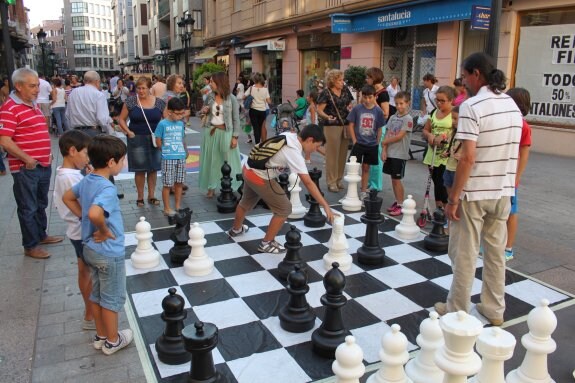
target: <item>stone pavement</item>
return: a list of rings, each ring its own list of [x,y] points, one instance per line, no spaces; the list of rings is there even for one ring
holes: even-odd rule
[[[77,285],[77,264],[73,249],[68,241],[48,247],[53,256],[47,261],[34,260],[23,256],[20,232],[12,190],[12,177],[0,177],[0,210],[4,211],[0,226],[0,382],[153,382],[153,376],[143,367],[135,344],[113,356],[108,357],[92,348],[89,341],[94,332],[81,331],[83,303]],[[575,239],[571,217],[575,217],[575,159],[533,153],[520,188],[520,227],[515,247],[516,257],[508,266],[575,295]],[[132,231],[140,216],[145,216],[155,228],[169,225],[160,207],[146,205],[143,209],[135,207],[136,193],[133,181],[117,182],[118,190],[127,196],[121,202],[126,232]],[[206,200],[197,188],[197,173],[186,177],[190,188],[183,200],[184,206],[190,206],[194,211],[193,221],[203,222],[231,216],[217,213],[215,200]],[[405,185],[406,193],[412,194],[419,205],[422,203],[427,171],[420,161],[409,161],[406,173]],[[561,333],[561,325],[554,336],[558,342],[560,355],[573,355],[575,349],[572,332]],[[54,208],[49,206],[49,234],[64,235],[65,227]],[[573,365],[549,363],[554,377],[556,373],[564,376],[573,369]],[[384,206],[393,202],[389,180],[384,178]],[[200,133],[187,136],[190,145],[200,145]],[[336,203],[343,193],[334,194],[326,191],[326,196],[331,203]],[[312,166],[323,168],[323,159],[314,153]],[[54,138],[55,167],[62,162]],[[249,145],[244,144],[245,137],[240,137],[242,153],[248,154]],[[120,316],[122,328],[129,325],[124,311]],[[193,118],[193,127],[198,128],[198,120]],[[161,194],[158,186],[156,195],[159,199]],[[264,213],[260,208],[253,214]],[[322,189],[327,190],[322,178]]]

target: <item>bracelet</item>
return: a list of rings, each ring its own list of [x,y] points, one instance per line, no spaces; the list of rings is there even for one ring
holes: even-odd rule
[[[459,200],[455,201],[453,201],[449,199],[448,200],[447,204],[450,205],[457,205],[459,204]]]

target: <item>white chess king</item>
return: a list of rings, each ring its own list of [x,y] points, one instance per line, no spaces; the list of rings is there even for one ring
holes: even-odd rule
[[[357,162],[357,158],[355,156],[351,156],[346,164],[346,175],[344,176],[344,180],[348,185],[347,192],[345,197],[342,201],[342,208],[347,211],[361,211],[362,203],[358,195],[358,184],[361,180],[360,170],[361,164]]]

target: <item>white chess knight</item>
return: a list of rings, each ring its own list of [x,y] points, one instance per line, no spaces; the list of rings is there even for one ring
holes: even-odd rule
[[[196,221],[191,226],[189,233],[189,238],[188,243],[192,249],[190,255],[184,262],[183,266],[185,274],[192,276],[202,276],[210,274],[212,272],[214,265],[214,261],[205,252],[206,239],[204,237],[204,231]]]
[[[477,340],[476,347],[477,351],[482,357],[482,367],[478,374],[469,381],[476,383],[505,383],[504,366],[504,362],[512,357],[516,342],[515,337],[510,333],[498,327],[489,327],[483,329]]]
[[[444,372],[438,368],[434,361],[434,357],[436,352],[444,343],[443,333],[439,324],[439,315],[435,312],[430,312],[429,318],[423,320],[420,326],[420,333],[415,340],[420,347],[420,350],[415,357],[408,362],[405,368],[407,376],[415,383],[443,383]]]
[[[355,156],[351,156],[345,166],[346,170],[346,175],[344,176],[344,180],[348,185],[347,192],[345,197],[342,201],[342,208],[347,211],[360,211],[362,206],[362,202],[359,197],[358,192],[358,184],[361,180],[360,170],[361,164],[357,162],[357,158]]]
[[[329,251],[323,256],[325,270],[332,270],[332,262],[338,262],[340,271],[348,271],[351,267],[352,261],[352,257],[348,252],[349,246],[344,231],[344,223],[345,217],[341,214],[335,214],[332,229],[332,234],[327,244]]]
[[[307,209],[302,205],[300,197],[300,193],[302,189],[300,186],[300,179],[297,174],[292,172],[289,176],[289,180],[290,200],[292,207],[292,211],[288,218],[293,219],[300,219],[304,217],[306,213]]]
[[[137,223],[135,227],[136,232],[135,236],[138,242],[135,250],[131,255],[132,267],[139,269],[155,268],[160,262],[160,254],[152,245],[152,240],[153,234],[151,230],[151,225],[146,221],[145,217],[140,217],[140,222]]]
[[[551,383],[555,382],[550,376],[548,372],[547,359],[549,354],[553,353],[556,349],[556,342],[550,337],[557,325],[557,319],[552,310],[548,307],[549,303],[548,299],[543,299],[538,307],[532,309],[528,316],[527,323],[530,332],[522,336],[521,341],[526,350],[526,354],[522,363],[518,368],[509,372],[506,378],[507,383]]]
[[[368,378],[367,383],[412,383],[412,380],[405,374],[404,365],[409,359],[409,355],[407,351],[408,341],[404,334],[400,332],[401,328],[398,324],[393,324],[390,330],[383,335],[379,355],[382,365],[377,372]]]
[[[401,221],[395,228],[395,232],[399,238],[403,239],[408,240],[416,239],[420,234],[420,228],[416,224],[415,220],[416,210],[416,203],[413,199],[412,195],[408,195],[407,199],[403,202],[402,207],[402,212],[403,216]]]
[[[336,348],[335,355],[335,360],[332,364],[332,370],[336,377],[336,383],[359,383],[359,378],[361,378],[365,372],[365,367],[363,363],[363,351],[356,343],[355,337],[350,335],[345,338],[345,342],[341,344]]]

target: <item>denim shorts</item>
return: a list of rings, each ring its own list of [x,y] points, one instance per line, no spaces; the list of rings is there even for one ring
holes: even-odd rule
[[[70,241],[72,244],[74,248],[77,258],[82,259],[84,262],[83,253],[83,244],[82,240],[76,240],[70,239]]]
[[[444,186],[449,188],[453,186],[454,179],[455,175],[455,171],[445,170],[443,174],[443,182]]]
[[[114,312],[120,312],[122,309],[126,300],[126,282],[125,257],[107,257],[95,252],[87,246],[84,246],[83,256],[86,263],[90,268],[92,283],[92,291],[89,299],[101,307]]]
[[[512,215],[517,214],[518,210],[517,193],[517,186],[515,189],[515,195],[510,198],[511,202],[511,206],[510,215]]]

